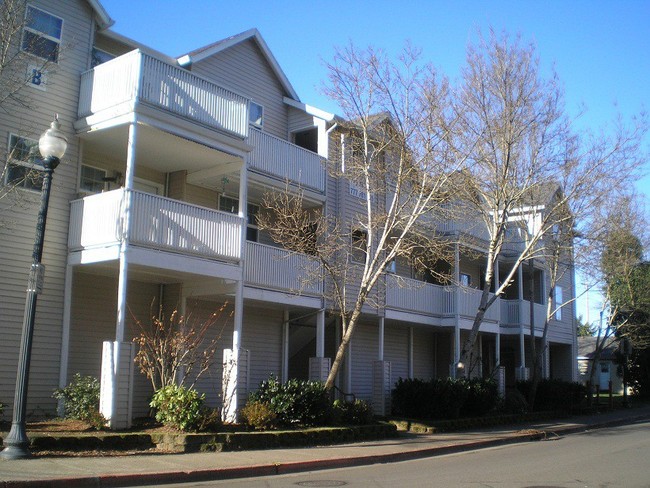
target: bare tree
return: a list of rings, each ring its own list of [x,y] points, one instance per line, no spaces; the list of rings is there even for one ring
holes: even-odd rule
[[[609,133],[577,135],[572,128],[572,121],[564,112],[563,93],[556,75],[543,78],[533,45],[522,45],[522,40],[491,32],[488,39],[481,38],[479,46],[469,46],[466,65],[455,99],[456,113],[460,121],[457,134],[459,152],[470,152],[469,163],[466,167],[463,202],[471,207],[487,243],[485,258],[485,277],[480,303],[469,335],[461,348],[460,361],[465,364],[475,343],[486,311],[513,281],[519,267],[533,259],[566,259],[575,231],[590,206],[604,199],[637,171],[642,163],[639,144],[646,131],[646,119],[632,120],[628,127],[619,120]],[[499,283],[494,283],[495,266],[506,242],[520,241],[516,252],[509,246],[513,266],[503,274]],[[553,233],[563,230],[565,234],[553,237]]]
[[[435,231],[435,224],[442,217],[454,186],[451,182],[464,162],[452,154],[453,114],[450,110],[448,83],[431,66],[420,64],[418,51],[407,46],[397,61],[389,60],[384,52],[370,48],[361,50],[351,45],[337,50],[332,63],[328,64],[329,82],[325,91],[342,109],[345,120],[339,120],[337,130],[331,139],[328,172],[332,184],[346,188],[345,194],[354,196],[348,204],[354,209],[352,217],[338,214],[339,209],[306,209],[301,191],[267,194],[264,206],[270,211],[258,222],[278,242],[291,251],[313,255],[325,273],[328,308],[340,317],[341,341],[326,382],[328,388],[332,387],[365,306],[374,304],[374,297],[387,269],[394,260],[402,257],[421,267],[430,267],[448,254],[448,244]]]
[[[175,385],[183,386],[188,381],[189,389],[193,387],[200,377],[209,370],[216,360],[217,347],[223,333],[224,328],[232,313],[227,310],[227,302],[206,318],[195,319],[190,312],[186,317],[175,310],[166,318],[161,307],[157,310],[152,302],[150,321],[142,322],[133,315],[133,322],[136,335],[133,340],[138,346],[138,351],[134,359],[140,370],[150,381],[155,392],[166,386]]]

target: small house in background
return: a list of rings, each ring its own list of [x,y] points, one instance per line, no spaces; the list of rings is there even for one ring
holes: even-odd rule
[[[618,367],[616,353],[619,347],[619,343],[617,339],[612,337],[606,340],[606,344],[602,351],[597,366],[597,370],[594,377],[594,385],[601,391],[608,391],[610,380],[612,383],[612,392],[616,394],[623,394],[623,380]],[[594,360],[597,341],[597,337],[578,337],[578,358],[579,381],[585,384],[589,381],[591,368],[594,367]]]

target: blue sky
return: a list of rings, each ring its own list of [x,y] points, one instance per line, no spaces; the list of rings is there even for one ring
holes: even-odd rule
[[[596,130],[614,119],[618,113],[628,117],[650,107],[650,0],[627,0],[473,1],[468,0],[430,1],[347,1],[331,0],[322,2],[217,0],[100,0],[115,21],[114,30],[173,57],[253,27],[258,28],[303,102],[337,114],[337,107],[319,93],[319,88],[326,75],[322,60],[330,60],[335,46],[345,44],[350,40],[361,48],[370,45],[386,49],[389,53],[397,52],[407,39],[423,49],[423,56],[453,80],[464,62],[467,43],[476,39],[477,28],[485,32],[490,27],[521,35],[523,40],[535,42],[543,68],[554,67],[565,86],[567,109],[571,115],[587,109],[577,123]],[[640,191],[650,197],[650,177],[646,177],[637,184]],[[650,151],[650,135],[644,145]],[[597,314],[592,312],[590,319],[595,321]]]

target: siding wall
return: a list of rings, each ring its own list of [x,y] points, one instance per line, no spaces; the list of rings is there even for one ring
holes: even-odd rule
[[[409,345],[409,332],[408,327],[400,326],[385,326],[384,349],[384,359],[391,362],[391,385],[395,384],[399,378],[408,379]]]
[[[117,299],[117,279],[76,270],[73,280],[73,289],[69,352],[68,382],[75,373],[100,377],[101,367],[102,345],[103,341],[115,341]],[[128,281],[129,295],[127,301],[129,312],[125,334],[125,340],[130,340],[137,335],[137,328],[134,324],[134,317],[146,323],[150,315],[152,300],[158,297],[159,285]],[[134,417],[148,415],[148,404],[152,389],[148,379],[138,370],[136,365],[134,383]]]
[[[288,109],[282,100],[286,94],[254,40],[248,40],[193,65],[192,71],[238,93],[250,98],[256,103],[264,106],[264,131],[286,140],[288,133]]]
[[[378,356],[378,339],[377,337],[378,329],[376,325],[359,324],[351,341],[351,355],[352,383],[347,392],[355,394],[357,398],[362,400],[371,401],[372,397],[372,384],[373,362],[377,360]]]
[[[31,108],[13,106],[9,102],[3,105],[3,114],[0,118],[0,155],[5,156],[10,133],[37,139],[51,123],[54,113],[58,113],[62,129],[66,133],[69,143],[67,152],[54,175],[45,238],[43,262],[47,268],[43,293],[39,296],[36,316],[27,412],[52,411],[56,405],[51,393],[58,385],[65,264],[66,260],[69,201],[76,196],[77,166],[79,146],[72,127],[77,111],[80,73],[88,68],[90,56],[90,43],[93,33],[93,23],[90,10],[85,1],[52,2],[47,0],[33,0],[31,4],[63,19],[62,46],[58,64],[48,67],[46,92],[26,85],[22,91],[30,97]],[[0,241],[2,248],[0,255],[0,329],[3,339],[0,344],[0,390],[4,402],[8,404],[13,396],[25,298],[25,291],[31,259],[39,200],[38,195],[20,190],[27,205],[8,208],[10,200],[5,198],[0,204],[0,220],[12,225],[0,228]],[[27,71],[27,64],[19,70]],[[10,404],[4,415],[9,414]]]
[[[435,364],[436,358],[436,339],[435,334],[432,330],[415,326],[413,334],[413,377],[427,380],[436,377],[436,372]]]

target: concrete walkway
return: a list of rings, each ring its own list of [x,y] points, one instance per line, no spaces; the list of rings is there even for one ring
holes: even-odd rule
[[[395,439],[322,447],[283,449],[256,451],[179,454],[156,454],[104,457],[48,457],[12,461],[0,460],[0,488],[17,487],[112,487],[138,485],[158,485],[169,483],[215,480],[281,474],[322,469],[401,461],[499,445],[554,437],[586,430],[650,420],[650,405],[596,415],[572,417],[558,422],[525,424],[457,433],[435,434],[413,434],[403,433]]]

